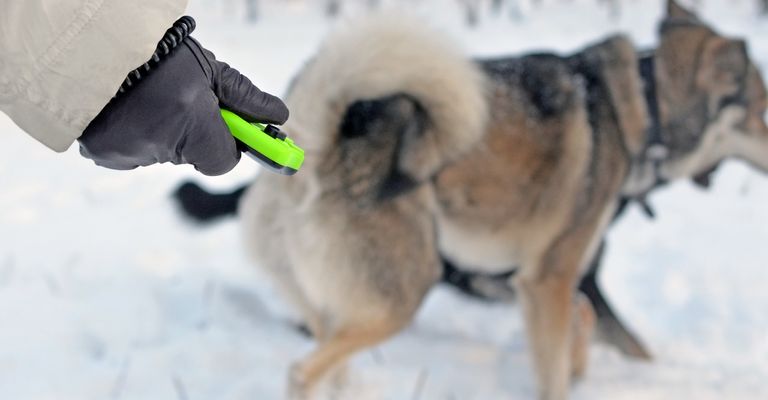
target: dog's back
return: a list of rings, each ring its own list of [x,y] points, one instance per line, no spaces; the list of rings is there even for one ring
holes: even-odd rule
[[[625,38],[615,37],[568,58],[543,54],[513,59],[481,61],[494,90],[491,123],[481,145],[474,148],[459,161],[448,166],[436,177],[436,191],[440,206],[440,239],[442,253],[461,266],[495,273],[537,259],[556,235],[567,227],[594,218],[584,212],[594,203],[611,203],[629,167],[629,161],[643,144],[645,107],[636,70],[636,59],[631,45]]]

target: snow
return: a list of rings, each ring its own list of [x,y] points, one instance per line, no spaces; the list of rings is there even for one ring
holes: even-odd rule
[[[93,167],[73,149],[64,154],[53,154],[22,133],[0,113],[0,400],[166,399],[281,399],[288,365],[311,349],[313,344],[293,328],[295,318],[260,271],[246,260],[235,221],[227,221],[203,230],[182,220],[167,195],[182,179],[193,178],[214,189],[229,189],[252,178],[259,168],[247,159],[225,177],[205,178],[186,167],[158,166],[125,173]],[[611,231],[602,284],[619,312],[651,347],[657,359],[651,363],[634,362],[601,344],[594,344],[588,376],[572,390],[573,399],[768,399],[768,277],[764,260],[768,260],[768,180],[742,163],[731,162],[717,173],[713,190],[705,192],[684,181],[655,194],[651,199],[661,216],[650,222],[634,207]],[[535,394],[519,308],[505,304],[488,305],[466,299],[444,287],[432,291],[414,324],[392,340],[354,357],[343,399],[529,399]],[[540,9],[526,5],[524,19],[488,18],[478,29],[466,30],[457,9],[426,0],[415,5],[415,14],[453,36],[472,54],[490,56],[545,49],[570,52],[610,32],[625,31],[642,47],[652,46],[661,1],[627,1],[618,20],[592,1],[546,2]],[[188,11],[199,20],[197,38],[221,58],[245,72],[265,90],[282,94],[293,74],[310,55],[332,23],[319,16],[316,2],[266,3],[261,22],[250,26],[229,14],[236,3],[195,0]],[[707,0],[702,15],[724,32],[748,36],[752,53],[762,67],[768,65],[768,22],[757,18],[751,1]]]

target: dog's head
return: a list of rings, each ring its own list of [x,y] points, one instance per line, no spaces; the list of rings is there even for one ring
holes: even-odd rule
[[[697,16],[670,0],[668,4],[668,14],[661,26],[660,45],[655,54],[656,70],[656,81],[662,137],[669,150],[669,157],[660,170],[664,178],[670,179],[695,176],[711,168],[724,158],[733,157],[742,159],[764,171],[768,171],[768,128],[765,122],[767,99],[764,82],[756,66],[750,59],[746,43],[742,40],[726,38],[699,20]]]

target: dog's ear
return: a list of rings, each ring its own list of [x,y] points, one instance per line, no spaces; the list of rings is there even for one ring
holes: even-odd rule
[[[698,17],[692,12],[683,7],[675,0],[668,0],[667,5],[667,18],[671,19],[690,20],[698,20]]]
[[[706,40],[701,56],[700,68],[696,72],[696,83],[699,88],[706,90],[714,101],[718,99],[732,94],[738,91],[745,76],[749,63],[746,43],[741,40],[733,40],[721,37],[713,36]],[[712,103],[712,108],[718,105]]]

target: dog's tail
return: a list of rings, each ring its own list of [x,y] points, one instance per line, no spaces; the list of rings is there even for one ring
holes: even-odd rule
[[[395,14],[379,13],[351,22],[328,36],[314,58],[309,61],[291,85],[286,100],[292,116],[285,126],[290,135],[307,150],[320,152],[336,144],[336,135],[345,111],[353,103],[360,100],[371,100],[404,93],[417,101],[429,117],[429,126],[418,139],[408,143],[408,148],[417,149],[418,159],[414,167],[416,175],[428,175],[475,144],[484,133],[488,112],[485,75],[479,66],[455,48],[455,44],[438,31],[426,27],[424,22]],[[313,157],[307,157],[307,163],[312,164]]]
[[[173,192],[172,196],[186,217],[198,223],[209,223],[221,218],[229,216],[234,216],[237,212],[238,202],[245,192],[247,185],[242,186],[231,192],[217,194],[209,192],[193,182],[185,182]]]

